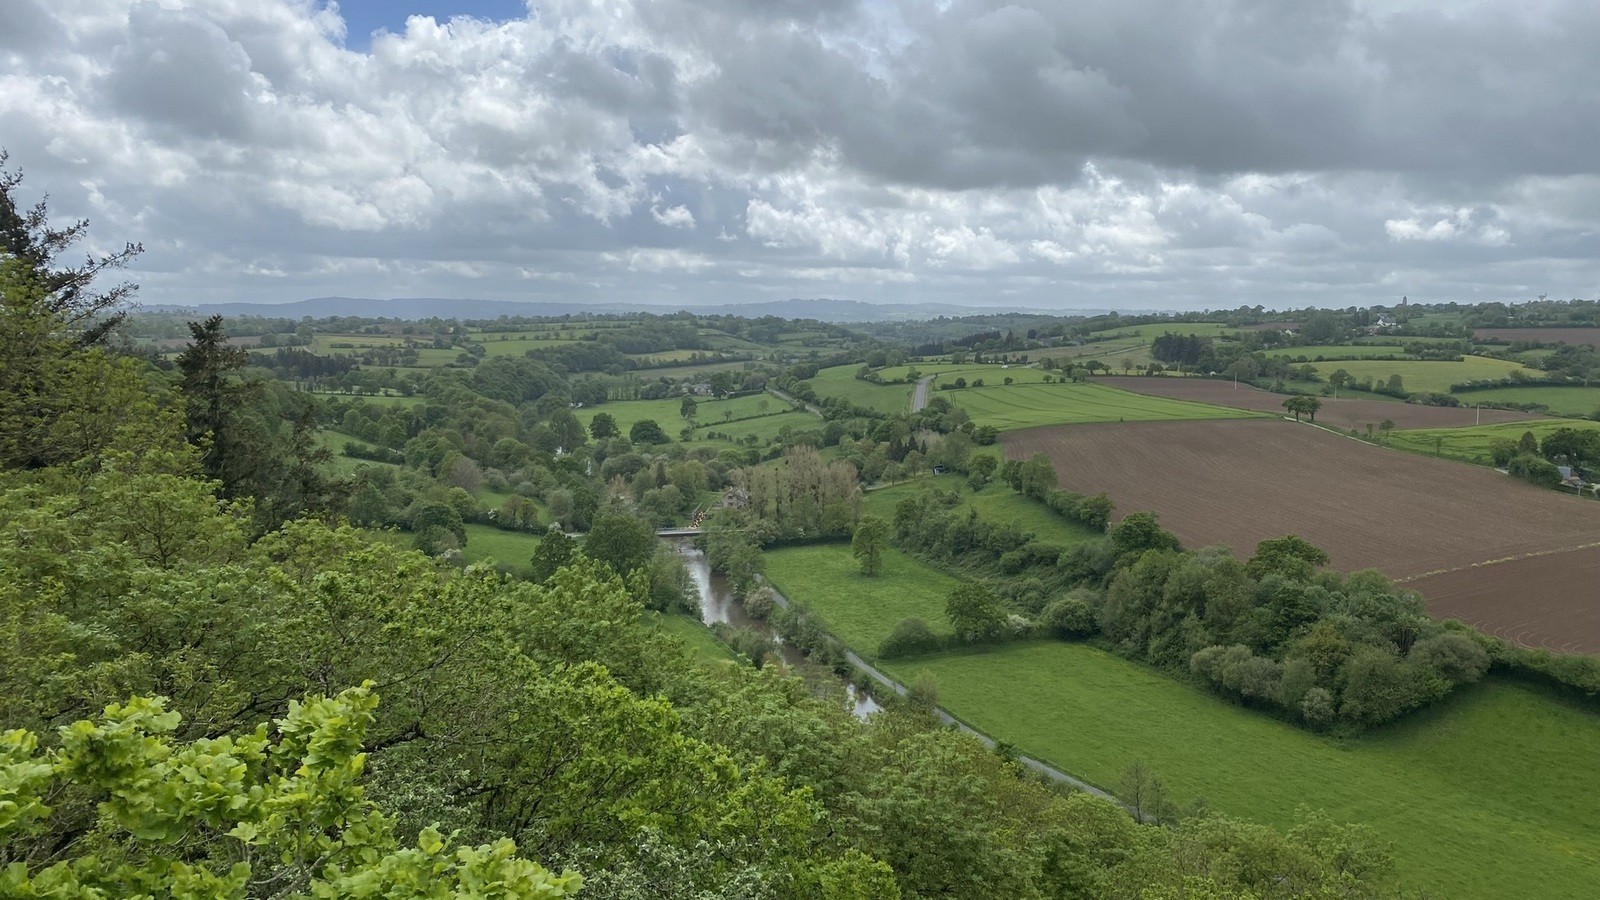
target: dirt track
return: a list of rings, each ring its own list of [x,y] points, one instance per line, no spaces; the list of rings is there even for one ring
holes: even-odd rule
[[[1535,419],[1536,415],[1504,410],[1480,410],[1465,408],[1436,407],[1383,401],[1322,398],[1323,406],[1317,415],[1317,422],[1341,429],[1363,431],[1370,422],[1375,429],[1386,419],[1394,422],[1397,429],[1443,428]],[[1288,397],[1241,384],[1235,388],[1233,382],[1201,378],[1191,378],[1122,376],[1096,378],[1095,381],[1137,393],[1284,414],[1283,402]]]
[[[1541,647],[1561,652],[1600,653],[1600,547],[1516,560],[1425,577],[1406,583],[1405,587],[1419,591],[1427,598],[1429,612],[1436,616],[1459,619],[1506,640],[1526,646]]]
[[[1405,578],[1538,552],[1571,549],[1600,540],[1600,503],[1533,487],[1490,470],[1380,448],[1291,421],[1258,419],[1222,421],[1123,423],[1049,427],[1013,432],[1002,436],[1008,458],[1025,458],[1042,450],[1053,459],[1063,487],[1082,492],[1107,492],[1117,504],[1117,516],[1148,509],[1189,547],[1224,544],[1247,556],[1259,541],[1294,533],[1327,550],[1336,569],[1378,568],[1395,578]]]

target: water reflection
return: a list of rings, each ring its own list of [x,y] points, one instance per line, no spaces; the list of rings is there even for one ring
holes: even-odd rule
[[[711,571],[704,553],[685,541],[676,541],[674,548],[682,560],[699,595],[701,620],[709,627],[720,622],[732,627],[748,628],[768,637],[787,665],[797,668],[805,665],[803,653],[776,634],[765,621],[751,617],[735,597],[725,577]],[[868,693],[859,690],[852,684],[846,684],[846,703],[855,716],[863,720],[882,709]]]

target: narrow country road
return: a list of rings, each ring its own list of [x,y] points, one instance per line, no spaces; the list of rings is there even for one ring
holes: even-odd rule
[[[928,391],[935,376],[930,375],[922,378],[917,382],[911,401],[911,413],[920,412],[926,405],[928,400]]]

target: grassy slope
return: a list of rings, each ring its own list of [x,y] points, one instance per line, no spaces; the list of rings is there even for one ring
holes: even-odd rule
[[[468,523],[465,527],[467,538],[467,545],[464,551],[465,561],[472,563],[490,559],[517,567],[527,567],[541,535],[533,533],[503,531],[486,525]]]
[[[1258,414],[1212,405],[1143,395],[1093,383],[1067,383],[986,387],[939,393],[968,411],[976,423],[1007,430],[1046,425],[1097,422],[1212,419],[1246,417]]]
[[[1518,440],[1525,433],[1531,431],[1541,440],[1550,433],[1561,428],[1572,428],[1582,430],[1600,430],[1600,422],[1585,420],[1548,420],[1502,423],[1462,428],[1405,430],[1391,433],[1388,443],[1394,447],[1434,455],[1436,438],[1442,438],[1441,455],[1487,463],[1491,460],[1490,443],[1496,439]]]
[[[738,656],[724,644],[702,623],[697,619],[685,614],[671,614],[649,613],[652,619],[661,631],[679,638],[686,644],[694,658],[705,663],[720,663],[741,660]]]
[[[1532,377],[1542,374],[1511,362],[1483,357],[1469,356],[1459,362],[1431,361],[1348,360],[1317,365],[1319,375],[1324,378],[1338,368],[1344,369],[1359,380],[1369,376],[1386,381],[1392,374],[1399,374],[1407,391],[1425,391],[1447,393],[1452,384],[1476,380],[1505,378],[1513,371],[1522,371]]]
[[[1600,833],[1591,806],[1600,792],[1600,770],[1586,764],[1600,738],[1600,717],[1562,705],[1526,688],[1499,681],[1480,685],[1376,735],[1341,744],[1241,708],[1157,673],[1087,646],[1042,641],[976,653],[909,661],[891,667],[904,678],[928,668],[938,677],[944,704],[969,723],[1096,783],[1113,785],[1136,757],[1162,776],[1182,803],[1199,796],[1224,812],[1284,826],[1298,804],[1324,809],[1340,820],[1364,823],[1392,842],[1408,882],[1447,897],[1526,897],[1534,877],[1539,897],[1589,897],[1600,874]]]
[[[1537,386],[1533,387],[1511,387],[1462,393],[1458,395],[1464,404],[1497,402],[1502,403],[1537,403],[1546,405],[1553,413],[1569,415],[1587,416],[1600,409],[1600,387],[1570,386]]]
[[[861,368],[858,364],[821,369],[809,382],[820,397],[841,397],[856,405],[888,413],[908,411],[911,396],[914,386],[910,384],[880,385],[855,379],[855,374]]]

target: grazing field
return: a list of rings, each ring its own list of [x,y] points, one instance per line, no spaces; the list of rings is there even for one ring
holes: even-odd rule
[[[1347,359],[1396,356],[1411,360],[1402,347],[1365,344],[1353,344],[1349,345],[1307,346],[1268,350],[1264,352],[1266,356],[1285,358],[1295,361],[1303,360],[1314,363],[1324,360],[1343,360]]]
[[[888,367],[880,371],[880,376],[885,379],[905,379],[913,368],[925,376],[935,376],[933,383],[935,391],[940,385],[953,384],[957,378],[963,378],[969,384],[979,379],[984,380],[986,385],[1004,385],[1004,378],[1012,378],[1016,384],[1042,383],[1047,374],[1054,380],[1056,376],[1041,369],[1020,364],[1010,365],[1006,364],[956,365],[949,363],[923,363],[915,366]]]
[[[1374,567],[1397,579],[1530,553],[1576,548],[1600,537],[1600,503],[1536,487],[1485,469],[1384,449],[1305,425],[1277,419],[1221,422],[1142,423],[1035,429],[1003,436],[1007,457],[1021,460],[1043,450],[1054,459],[1063,487],[1082,492],[1106,491],[1116,503],[1118,517],[1137,511],[1152,511],[1189,547],[1222,543],[1247,556],[1261,540],[1297,534],[1328,552],[1334,569],[1347,570]]]
[[[1600,421],[1546,419],[1522,422],[1502,423],[1477,427],[1415,430],[1395,432],[1389,436],[1387,443],[1398,448],[1426,454],[1435,454],[1487,465],[1492,461],[1491,444],[1495,439],[1518,441],[1524,433],[1532,432],[1540,441],[1557,429],[1568,428],[1586,431],[1600,431]]]
[[[868,660],[876,657],[878,646],[898,622],[907,617],[922,618],[935,633],[948,634],[950,629],[944,613],[945,599],[959,582],[892,547],[884,552],[882,573],[873,577],[862,575],[847,543],[786,548],[765,552],[766,575],[780,592],[811,609],[835,635]]]
[[[336,476],[349,476],[362,466],[385,467],[398,470],[398,464],[359,459],[343,455],[343,449],[346,443],[354,443],[367,446],[374,446],[371,442],[345,433],[325,428],[316,431],[313,439],[319,446],[328,450],[332,456],[327,465]]]
[[[673,440],[689,421],[681,415],[682,396],[652,400],[618,400],[576,410],[575,414],[587,430],[597,414],[604,413],[613,417],[623,435],[627,435],[633,425],[644,420],[654,420]],[[773,416],[789,411],[789,405],[767,394],[753,394],[728,399],[716,400],[708,397],[696,398],[696,413],[693,421],[703,430],[731,430],[737,420],[763,416]]]
[[[1101,534],[1062,517],[1041,503],[1018,493],[1001,483],[992,482],[976,493],[967,487],[964,476],[947,474],[926,477],[867,492],[863,500],[863,513],[877,515],[892,520],[896,506],[900,501],[932,490],[959,491],[962,496],[961,508],[974,508],[985,520],[1010,522],[1046,541],[1069,543],[1100,537]]]
[[[1127,392],[1096,383],[1070,383],[1028,384],[976,388],[936,393],[948,398],[967,411],[977,425],[991,425],[1003,431],[1042,425],[1099,422],[1237,418],[1252,415],[1241,410],[1205,404],[1174,400]]]
[[[908,411],[914,384],[878,385],[855,378],[860,365],[845,365],[820,370],[809,382],[819,396],[843,398],[853,404],[887,413]]]
[[[1317,414],[1318,422],[1343,429],[1362,431],[1369,423],[1375,428],[1386,420],[1393,421],[1397,429],[1464,427],[1478,423],[1479,410],[1428,406],[1390,401],[1359,400],[1322,398],[1324,407]],[[1199,378],[1146,377],[1110,377],[1096,379],[1096,383],[1144,394],[1269,412],[1288,416],[1282,405],[1287,396],[1228,381]],[[1512,411],[1481,410],[1481,423],[1520,421],[1538,418],[1534,415]]]
[[[772,409],[782,411],[754,418],[731,422],[707,421],[696,433],[696,441],[712,440],[708,435],[713,432],[720,436],[714,440],[742,443],[747,437],[754,436],[760,443],[767,443],[777,438],[785,428],[796,431],[820,430],[824,424],[822,419],[807,412],[791,412],[786,404],[774,398]]]
[[[1324,810],[1338,821],[1363,823],[1393,845],[1402,876],[1427,896],[1452,898],[1591,897],[1600,878],[1600,825],[1594,815],[1594,798],[1600,795],[1600,768],[1587,764],[1600,740],[1600,718],[1524,687],[1496,680],[1465,689],[1395,725],[1356,740],[1338,742],[1314,735],[1089,646],[1056,642],[1029,642],[977,652],[911,659],[887,665],[902,680],[927,670],[937,677],[942,705],[971,725],[1089,781],[1114,788],[1128,765],[1136,759],[1161,776],[1181,804],[1202,796],[1213,809],[1283,827],[1292,824],[1297,805]]]
[[[1385,360],[1347,360],[1336,363],[1324,363],[1318,366],[1319,376],[1323,378],[1337,369],[1344,369],[1358,380],[1370,377],[1375,381],[1386,381],[1393,375],[1399,374],[1406,391],[1448,393],[1452,384],[1481,380],[1494,380],[1506,378],[1513,372],[1521,372],[1531,377],[1538,377],[1544,374],[1517,363],[1477,356],[1466,356],[1461,361]]]
[[[1600,606],[1595,593],[1600,581],[1600,547],[1505,561],[1432,575],[1406,582],[1406,587],[1423,593],[1431,615],[1458,619],[1503,639],[1523,646],[1544,648],[1559,652],[1600,653]]]
[[[535,547],[541,535],[537,533],[504,531],[485,525],[469,523],[465,525],[467,541],[463,554],[468,563],[492,560],[519,568],[527,568]]]
[[[1498,403],[1541,404],[1557,415],[1588,416],[1600,410],[1600,387],[1574,386],[1542,386],[1497,388],[1486,390],[1464,392],[1458,395],[1464,403]]]
[[[1585,345],[1600,348],[1600,328],[1587,328],[1581,327],[1567,328],[1555,327],[1553,328],[1485,328],[1475,329],[1474,336],[1476,340],[1533,341],[1544,343],[1564,343],[1572,345]]]
[[[1223,323],[1211,322],[1159,322],[1147,324],[1107,328],[1092,333],[1091,337],[1098,339],[1104,338],[1135,337],[1148,341],[1167,333],[1184,336],[1193,335],[1203,337],[1213,337],[1238,332],[1238,328]]]
[[[740,657],[718,639],[707,626],[695,617],[681,613],[664,614],[653,612],[648,614],[659,630],[676,637],[684,643],[694,659],[702,663],[717,664],[742,661]]]

